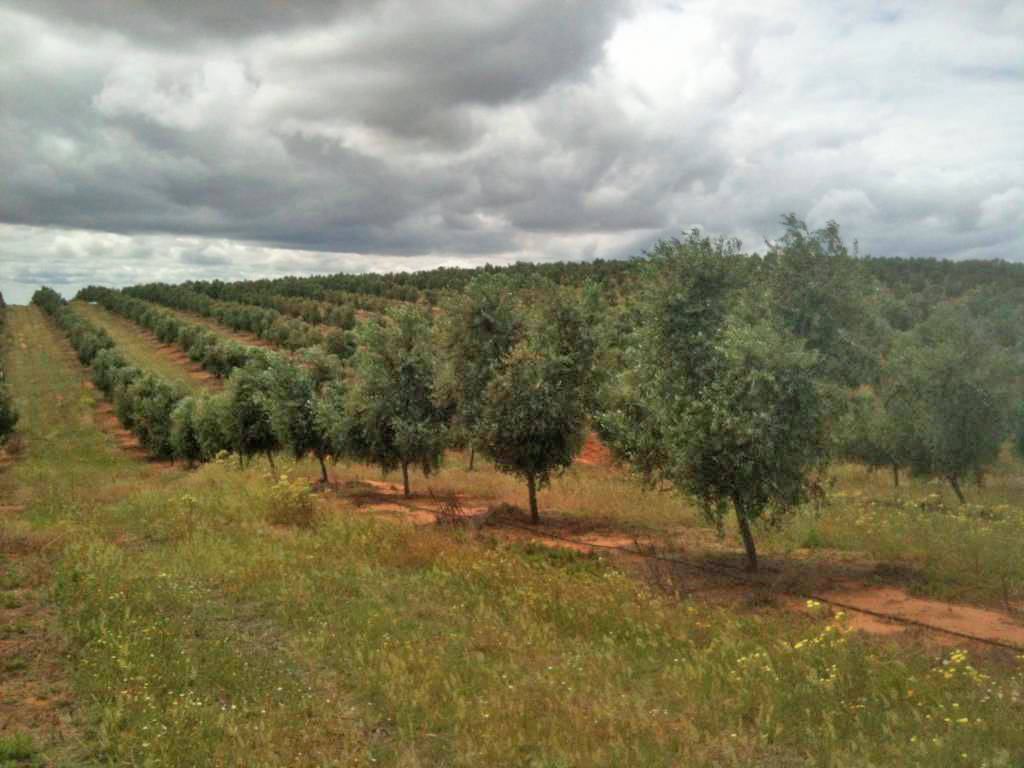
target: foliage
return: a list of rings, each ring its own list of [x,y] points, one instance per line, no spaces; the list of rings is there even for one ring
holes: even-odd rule
[[[353,377],[346,410],[352,427],[349,432],[352,437],[348,452],[352,455],[378,465],[385,471],[401,466],[405,496],[410,494],[408,471],[410,465],[418,465],[427,476],[440,466],[444,451],[448,414],[434,402],[434,357],[431,345],[431,322],[427,315],[415,308],[399,308],[388,312],[383,322],[367,324],[362,330],[359,348],[353,359]]]
[[[43,286],[35,291],[31,299],[31,303],[39,306],[50,315],[55,315],[58,309],[66,303],[62,296],[54,290],[46,286]]]
[[[859,462],[872,469],[889,468],[893,471],[894,484],[898,485],[900,468],[905,466],[910,449],[906,436],[894,429],[890,409],[897,407],[897,403],[891,403],[888,410],[884,401],[872,392],[857,394],[852,398],[840,424],[839,454],[842,458]]]
[[[871,277],[856,257],[856,250],[852,255],[841,238],[838,224],[831,220],[823,229],[811,231],[804,222],[789,214],[783,218],[784,232],[781,238],[771,245],[765,257],[765,278],[768,289],[768,299],[779,316],[780,323],[792,334],[805,341],[808,349],[819,353],[820,375],[848,386],[855,386],[873,379],[878,364],[879,346],[884,335],[870,308],[873,289]]]
[[[1009,409],[1008,390],[1012,369],[1006,358],[982,332],[962,306],[950,305],[934,312],[927,321],[897,340],[886,369],[885,392],[889,422],[904,453],[904,462],[918,475],[935,476],[948,480],[959,498],[964,500],[960,482],[965,476],[981,472],[995,461],[1007,432]]]
[[[1013,434],[1015,447],[1019,455],[1024,457],[1024,400],[1018,404],[1015,415],[1014,436]]]
[[[523,478],[527,482],[531,519],[536,523],[539,519],[536,491],[548,484],[552,475],[570,466],[582,447],[588,423],[586,408],[591,390],[594,341],[575,302],[564,291],[538,280],[530,286],[532,309],[518,323],[510,321],[508,328],[522,328],[521,336],[510,350],[498,359],[485,391],[479,419],[482,451],[502,470]]]
[[[178,387],[159,376],[147,372],[137,377],[125,390],[125,396],[130,403],[132,428],[144,448],[153,456],[159,458],[170,458],[175,455],[171,439],[171,414],[179,400],[184,397],[184,392]]]
[[[0,386],[0,446],[11,436],[18,422],[19,416],[12,399],[5,387]]]
[[[0,357],[0,446],[5,443],[13,432],[17,424],[19,417],[12,398],[7,387],[3,360]],[[0,340],[3,339],[6,319],[5,306],[0,295]]]
[[[694,231],[684,240],[663,241],[651,254],[645,287],[637,305],[638,320],[629,367],[605,389],[606,409],[599,419],[603,435],[617,453],[652,484],[668,483],[697,499],[708,518],[720,522],[731,504],[747,551],[748,567],[757,568],[756,551],[748,523],[771,511],[782,512],[804,500],[813,484],[813,475],[827,455],[826,425],[829,413],[828,401],[813,378],[819,358],[771,317],[752,318],[763,303],[748,287],[751,267],[734,240],[711,240]]]
[[[170,420],[170,442],[175,456],[185,459],[191,467],[203,459],[204,453],[199,434],[197,422],[199,407],[199,398],[189,396],[181,399],[176,405],[171,413]]]
[[[228,395],[224,393],[220,393],[202,398],[196,403],[194,417],[194,428],[196,439],[199,444],[202,459],[208,461],[212,459],[222,451],[230,451],[234,446],[230,441],[230,435],[227,427],[230,416],[230,403]]]
[[[486,402],[487,390],[506,354],[520,339],[523,333],[523,315],[516,284],[503,274],[480,275],[468,283],[463,293],[451,296],[436,327],[438,363],[436,387],[438,399],[452,404],[454,416],[453,430],[472,448],[479,442],[480,420]]]
[[[272,425],[273,402],[271,394],[273,384],[270,369],[264,360],[252,359],[243,368],[236,368],[232,373],[225,390],[227,401],[224,415],[223,430],[228,443],[242,460],[260,454],[265,454],[273,467],[272,453],[282,445]]]
[[[339,457],[338,449],[343,443],[340,437],[329,430],[333,422],[321,417],[325,409],[340,408],[344,393],[339,392],[337,378],[340,374],[332,364],[323,362],[324,354],[306,359],[306,365],[299,367],[280,357],[273,358],[268,369],[271,389],[271,422],[274,433],[281,445],[289,449],[294,458],[299,459],[309,454],[315,455],[320,465],[323,483],[328,481],[325,459],[332,454]],[[328,391],[326,399],[324,389],[330,381],[336,385]]]

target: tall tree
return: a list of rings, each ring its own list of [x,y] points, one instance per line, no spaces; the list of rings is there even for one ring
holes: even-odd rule
[[[440,466],[445,445],[448,414],[436,404],[434,389],[434,357],[431,341],[431,323],[429,315],[413,307],[391,309],[381,323],[369,323],[362,329],[360,346],[353,359],[353,376],[346,409],[350,433],[355,433],[349,449],[353,455],[380,466],[385,471],[402,468],[404,495],[410,496],[408,468],[415,464],[428,476]]]
[[[753,292],[752,265],[733,240],[711,240],[694,231],[684,240],[661,241],[651,254],[637,302],[631,367],[609,383],[599,423],[602,433],[615,452],[653,485],[669,484],[696,499],[709,519],[720,522],[731,506],[745,547],[749,569],[757,570],[757,554],[750,523],[772,511],[783,512],[803,500],[828,452],[827,430],[829,402],[813,378],[819,359],[772,314],[764,312],[764,297]]]

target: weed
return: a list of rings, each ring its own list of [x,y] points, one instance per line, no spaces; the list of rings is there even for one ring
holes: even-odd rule
[[[268,490],[269,508],[268,518],[271,523],[309,529],[316,526],[318,518],[313,495],[308,485],[301,480],[291,480],[286,473]]]
[[[31,768],[35,766],[42,766],[43,762],[31,734],[24,732],[16,732],[8,735],[0,734],[0,768]]]

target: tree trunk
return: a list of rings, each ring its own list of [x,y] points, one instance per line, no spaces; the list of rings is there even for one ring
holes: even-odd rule
[[[409,499],[410,496],[410,487],[408,473],[408,462],[403,461],[402,464],[403,484],[404,488],[404,496]]]
[[[744,545],[747,557],[747,563],[746,570],[750,572],[756,572],[758,569],[758,559],[755,544],[749,527],[749,523],[742,511],[742,506],[734,501],[734,505],[738,526]]]
[[[960,487],[958,478],[954,476],[949,476],[948,480],[956,495],[961,505],[962,504],[967,503],[965,497]]]
[[[899,474],[899,469],[898,465],[894,464],[893,463],[892,468],[894,483],[894,488],[899,488],[900,483]]]
[[[470,452],[468,468],[469,472],[474,470],[475,450],[475,446],[472,444],[470,444]]]
[[[324,456],[321,454],[317,454],[317,458],[319,462],[321,468],[322,474],[322,483],[327,486],[328,483],[328,475],[326,467],[324,460]]]
[[[275,463],[273,457],[272,451],[268,450],[267,449],[266,454],[272,473],[275,478],[277,477],[277,472]]]
[[[539,514],[537,501],[535,476],[533,474],[529,474],[527,478],[531,519],[532,524],[539,524]]]

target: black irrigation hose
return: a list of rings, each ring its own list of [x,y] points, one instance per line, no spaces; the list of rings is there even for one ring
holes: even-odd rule
[[[497,525],[518,529],[536,536],[567,542],[579,546],[620,552],[633,556],[681,565],[697,572],[716,571],[739,583],[757,586],[758,582],[741,574],[734,569],[724,565],[700,564],[676,558],[648,553],[619,546],[586,542],[506,521],[496,521]],[[1001,641],[934,625],[913,619],[857,606],[813,593],[785,590],[778,590],[783,594],[815,601],[848,611],[852,611],[897,623],[929,630],[1024,654],[1024,647]]]

